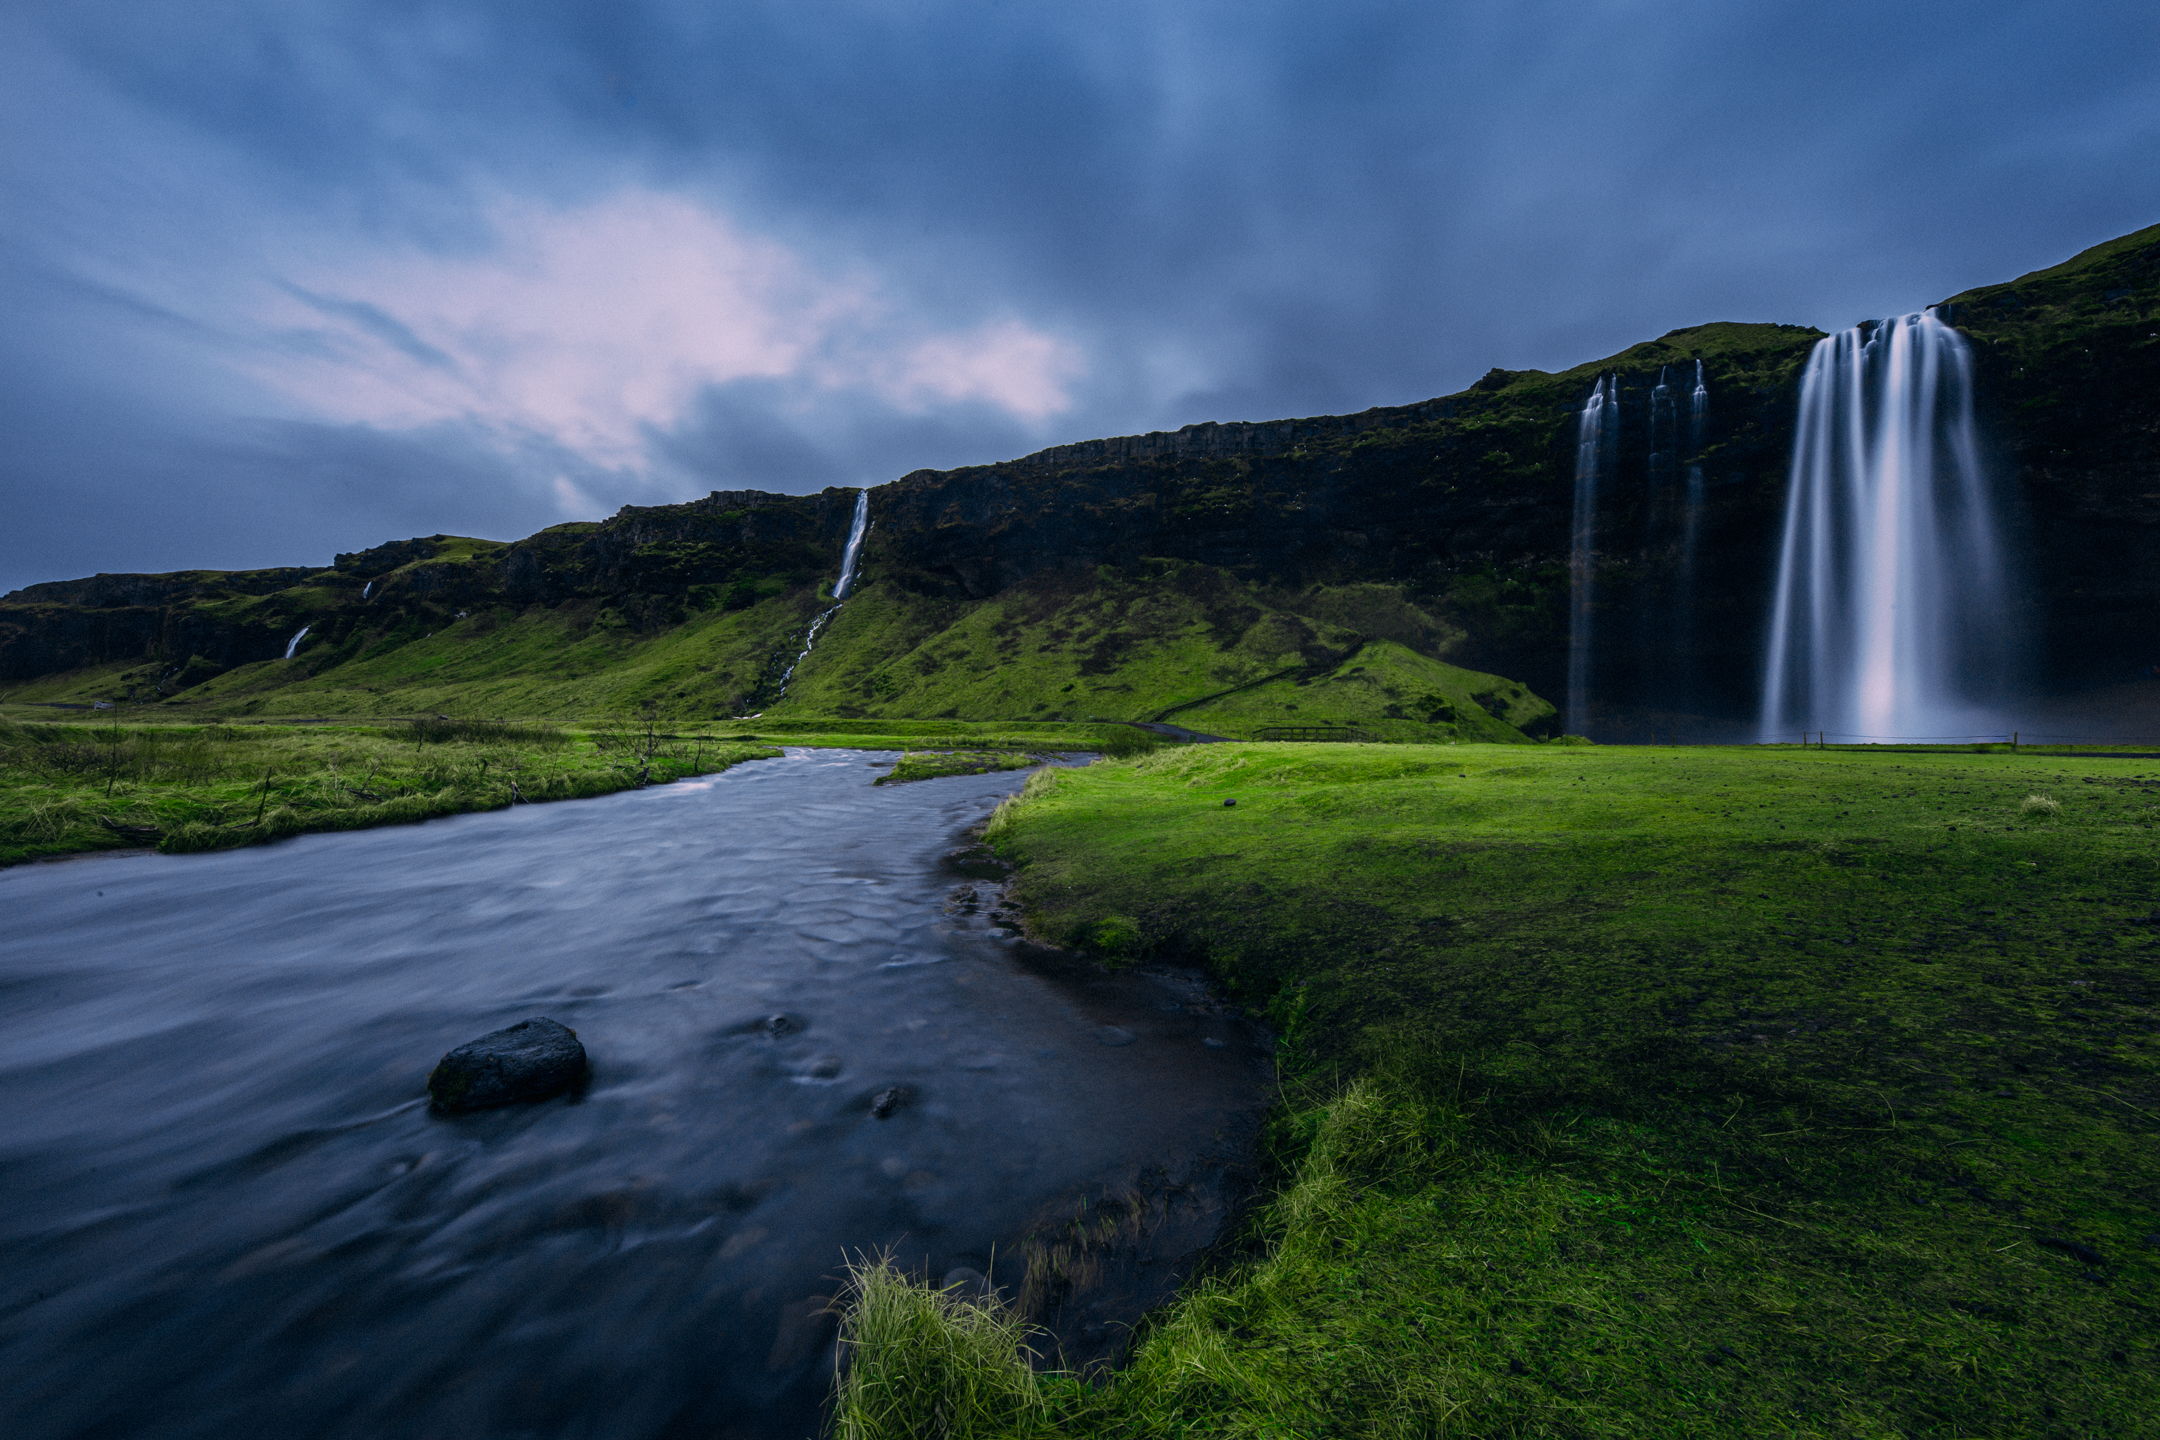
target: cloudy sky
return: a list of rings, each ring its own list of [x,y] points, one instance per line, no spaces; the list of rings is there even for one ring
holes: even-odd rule
[[[100,571],[327,563],[332,552],[434,531],[501,537],[724,487],[803,491],[1018,455],[1050,443],[1199,422],[1337,412],[1457,391],[1491,367],[1561,369],[1679,326],[1728,317],[1840,326],[2023,272],[2160,219],[2160,6],[2135,3],[1757,3],[1609,0],[1295,4],[573,0],[10,1],[0,30],[0,587]]]

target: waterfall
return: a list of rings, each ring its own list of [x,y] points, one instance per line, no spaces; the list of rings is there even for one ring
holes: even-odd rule
[[[1597,491],[1600,474],[1608,469],[1618,441],[1619,414],[1617,376],[1601,377],[1588,398],[1579,418],[1570,566],[1570,616],[1566,726],[1575,734],[1586,730],[1592,637],[1593,568]]]
[[[370,597],[375,581],[371,580],[364,585],[362,598],[364,602]]]
[[[294,658],[297,646],[310,630],[311,626],[305,625],[289,639],[283,658],[288,660]]]
[[[1695,378],[1692,392],[1688,442],[1682,553],[1682,572],[1687,593],[1684,602],[1691,612],[1693,607],[1693,575],[1705,485],[1701,457],[1709,413],[1710,397],[1705,383],[1702,360],[1695,360]]]
[[[844,549],[841,573],[833,592],[836,600],[844,601],[849,597],[855,582],[860,550],[867,533],[868,523],[868,487],[859,492],[849,535]]]
[[[1678,446],[1677,421],[1669,376],[1669,367],[1661,367],[1659,378],[1651,393],[1649,407],[1649,431],[1647,528],[1652,547],[1661,547],[1666,544],[1672,488],[1674,484]]]
[[[843,554],[841,572],[833,590],[836,603],[819,613],[810,624],[803,650],[779,677],[775,700],[783,697],[794,672],[811,652],[821,631],[850,595],[856,581],[860,551],[868,530],[868,486],[859,492]]]
[[[1815,728],[1868,739],[1949,737],[1980,723],[1964,686],[1975,676],[2004,680],[2010,648],[2004,614],[2003,560],[1975,442],[1969,352],[1961,337],[1929,311],[1861,325],[1817,343],[1805,368],[1772,611],[1760,716],[1764,739]]]
[[[1680,550],[1671,643],[1676,658],[1674,708],[1696,711],[1701,697],[1701,676],[1697,646],[1698,576],[1697,567],[1706,485],[1701,461],[1709,413],[1709,393],[1705,383],[1702,360],[1696,359],[1685,453],[1685,480],[1680,527]]]

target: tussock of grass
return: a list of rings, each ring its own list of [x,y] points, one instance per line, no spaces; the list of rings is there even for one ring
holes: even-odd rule
[[[911,751],[905,754],[889,773],[875,781],[876,786],[956,776],[976,775],[1027,768],[1043,762],[1041,756],[990,751]]]
[[[2019,806],[2021,813],[2030,815],[2037,814],[2051,816],[2059,814],[2062,808],[2059,802],[2043,794],[2028,795]]]
[[[1042,1416],[1043,1390],[1028,1358],[1029,1326],[999,1298],[931,1288],[901,1273],[887,1257],[863,1258],[850,1265],[842,1303],[842,1364],[833,1399],[833,1433],[842,1440],[940,1440],[1009,1434],[1028,1429]]]

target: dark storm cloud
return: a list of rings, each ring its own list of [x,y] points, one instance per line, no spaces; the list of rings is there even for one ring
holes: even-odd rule
[[[2160,217],[2160,90],[2149,62],[2160,27],[2148,5],[1177,5],[141,4],[19,6],[2,22],[0,292],[11,304],[1,372],[29,377],[6,411],[0,484],[18,516],[0,553],[0,587],[83,569],[309,561],[397,534],[457,529],[504,536],[565,516],[738,485],[812,490],[1158,425],[1360,408],[1459,389],[1490,366],[1562,368],[1680,325],[1727,317],[1840,325],[2039,266]],[[71,520],[91,492],[158,522]]]

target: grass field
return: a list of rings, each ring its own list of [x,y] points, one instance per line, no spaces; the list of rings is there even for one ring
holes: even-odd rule
[[[574,732],[550,725],[431,721],[386,726],[346,723],[303,726],[181,726],[25,724],[0,720],[0,863],[152,844],[168,853],[228,848],[314,831],[356,829],[531,802],[592,796],[719,770],[740,761],[780,753],[768,744],[624,729]]]
[[[1285,1096],[1270,1142],[1276,1182],[1243,1247],[1157,1316],[1110,1383],[967,1380],[968,1423],[950,1432],[1222,1436],[2126,1436],[2151,1433],[2160,1406],[2160,1084],[2155,1083],[2155,988],[2160,988],[2160,762],[2003,754],[1512,747],[1195,746],[1086,769],[1043,772],[992,825],[1042,935],[1125,959],[1201,959],[1281,1032]],[[989,1363],[979,1340],[851,1324],[854,1366],[840,1419],[852,1435],[924,1434],[847,1398],[899,1393],[892,1376]]]

